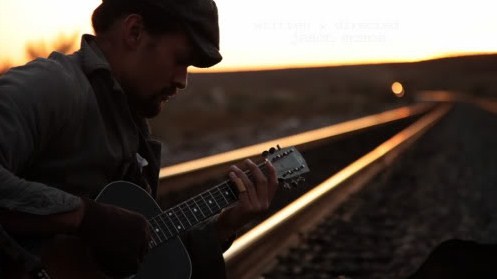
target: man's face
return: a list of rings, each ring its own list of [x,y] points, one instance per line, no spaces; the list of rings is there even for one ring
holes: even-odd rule
[[[166,102],[176,94],[178,90],[186,87],[187,83],[187,69],[190,64],[191,50],[190,44],[185,34],[181,33],[177,33],[164,35],[152,35],[145,33],[141,43],[134,53],[128,67],[127,75],[121,82],[128,97],[130,103],[140,115],[149,118],[153,117],[159,114],[162,108],[163,103]]]

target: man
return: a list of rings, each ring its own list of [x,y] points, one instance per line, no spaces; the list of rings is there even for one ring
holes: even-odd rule
[[[135,273],[147,250],[150,236],[147,220],[143,216],[121,208],[91,201],[106,185],[114,180],[125,180],[137,183],[155,197],[158,180],[160,146],[151,139],[145,119],[156,116],[161,110],[164,103],[187,85],[187,68],[191,65],[199,67],[210,67],[220,61],[217,9],[213,0],[104,0],[91,17],[96,36],[83,35],[80,51],[72,55],[54,53],[47,59],[38,59],[24,66],[13,69],[0,77],[0,224],[13,239],[36,256],[41,251],[39,238],[62,234],[80,237],[87,244],[100,269],[108,275],[125,276]],[[229,176],[239,189],[239,202],[202,226],[186,234],[184,240],[191,257],[194,277],[215,278],[224,277],[224,265],[221,253],[229,244],[237,230],[257,214],[267,209],[276,190],[277,181],[274,169],[270,164],[266,176],[249,160],[244,164],[255,176],[250,180],[238,166],[231,166]],[[10,273],[5,263],[9,257],[4,253],[0,269]],[[113,241],[119,231],[120,241]]]

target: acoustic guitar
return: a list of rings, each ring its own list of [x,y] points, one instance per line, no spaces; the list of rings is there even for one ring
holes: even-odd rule
[[[218,213],[223,209],[238,201],[238,192],[236,187],[229,179],[169,209],[163,211],[151,196],[139,186],[123,181],[114,182],[106,186],[97,197],[95,201],[114,205],[140,213],[148,219],[153,232],[149,250],[137,274],[127,278],[157,278],[180,279],[191,278],[191,263],[187,252],[180,239],[179,235]],[[106,279],[110,278],[101,272],[98,267],[92,260],[83,242],[74,236],[61,235],[45,241],[42,256],[43,269],[38,272],[39,278],[66,279],[88,278],[95,279]],[[302,174],[310,171],[304,159],[295,147],[283,148],[278,147],[262,153],[275,167],[280,184],[288,188],[303,181]],[[257,166],[264,172],[266,160]],[[246,171],[250,178],[250,172]]]

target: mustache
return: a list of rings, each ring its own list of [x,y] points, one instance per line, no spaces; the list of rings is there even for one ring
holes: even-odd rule
[[[179,89],[175,86],[170,86],[163,89],[159,92],[158,97],[160,97],[161,100],[166,101],[172,98],[177,94],[178,90]]]
[[[160,95],[163,96],[172,96],[177,94],[178,88],[175,86],[169,86],[171,87],[167,87],[161,90]]]

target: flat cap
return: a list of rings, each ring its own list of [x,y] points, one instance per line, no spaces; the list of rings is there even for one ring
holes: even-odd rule
[[[193,58],[192,65],[197,67],[204,68],[212,66],[220,62],[222,57],[219,51],[219,35],[218,12],[216,3],[212,0],[126,0],[131,2],[135,1],[149,4],[153,7],[159,9],[158,11],[164,11],[164,16],[171,16],[180,21],[193,45]],[[114,5],[119,5],[121,0],[103,0],[103,2],[113,2]]]
[[[222,57],[219,51],[219,39],[218,10],[216,4],[213,0],[145,0],[171,12],[181,20],[185,26],[187,32],[194,46],[194,52],[193,66],[204,68],[212,66],[220,62]]]

